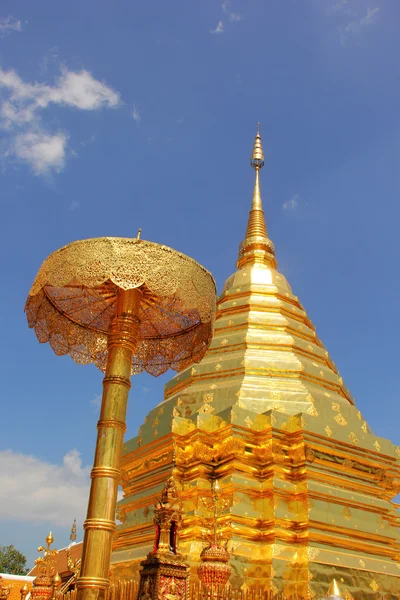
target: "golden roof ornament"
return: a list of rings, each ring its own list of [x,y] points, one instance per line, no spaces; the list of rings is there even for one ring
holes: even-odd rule
[[[212,530],[212,538],[208,546],[204,548],[200,555],[201,562],[197,569],[198,576],[203,586],[210,591],[215,591],[225,586],[228,581],[232,571],[229,565],[230,555],[226,548],[220,543],[218,543],[218,520],[220,508],[220,486],[218,480],[213,480],[212,485],[213,525]]]
[[[345,597],[342,592],[335,578],[334,578],[331,583],[327,593],[327,598],[329,598],[333,600],[340,599],[344,599]]]
[[[72,526],[71,529],[70,537],[70,541],[74,542],[74,540],[75,542],[77,537],[76,530],[77,532],[76,524],[76,520],[75,518]]]
[[[24,600],[28,594],[30,590],[29,586],[26,581],[25,582],[21,588],[20,591],[20,596],[21,600]]]
[[[255,181],[252,202],[245,238],[241,244],[239,250],[239,255],[237,263],[237,268],[241,268],[249,264],[260,263],[264,264],[269,267],[276,268],[277,264],[275,257],[275,251],[273,243],[268,237],[261,197],[259,175],[259,171],[264,165],[264,156],[259,127],[259,122],[255,138],[253,150],[250,161],[250,165],[255,171]]]
[[[183,509],[174,479],[172,475],[167,481],[163,488],[159,502],[155,505],[154,516],[154,523],[156,526],[156,537],[153,552],[157,554],[165,552],[175,554],[179,554],[178,549],[178,530],[182,520]]]
[[[35,560],[35,565],[38,567],[39,575],[34,579],[31,592],[32,600],[50,600],[54,595],[54,583],[53,579],[56,574],[56,562],[57,550],[50,548],[54,541],[53,535],[50,531],[46,538],[46,546],[38,546],[38,552],[44,554]]]
[[[52,549],[51,546],[54,542],[54,538],[51,531],[50,531],[46,538],[46,546],[39,546],[37,549],[39,553],[44,553],[35,560],[40,575],[45,575],[52,578],[55,574],[56,557],[58,552],[56,549]]]

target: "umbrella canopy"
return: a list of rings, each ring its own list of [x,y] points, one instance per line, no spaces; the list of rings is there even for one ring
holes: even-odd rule
[[[144,240],[106,237],[73,242],[50,255],[43,263],[32,286],[25,306],[29,327],[33,328],[40,342],[49,342],[56,355],[70,354],[77,363],[86,364],[92,362],[104,371],[107,358],[107,335],[114,315],[118,290],[139,289],[141,293],[141,302],[138,316],[139,326],[139,340],[132,360],[132,373],[138,373],[144,370],[156,376],[171,368],[178,371],[193,363],[201,360],[212,338],[215,315],[215,283],[210,273],[194,260],[168,247]]]

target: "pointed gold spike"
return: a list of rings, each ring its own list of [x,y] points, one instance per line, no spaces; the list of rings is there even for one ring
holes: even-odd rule
[[[265,220],[263,209],[260,189],[259,174],[260,169],[264,166],[264,156],[260,132],[258,123],[257,132],[255,138],[253,150],[250,161],[250,165],[255,169],[255,181],[251,208],[245,238],[240,247],[237,267],[240,269],[248,264],[261,263],[273,268],[276,267],[275,253],[273,243],[269,240]]]
[[[331,596],[335,596],[335,597],[344,599],[344,596],[336,580],[337,579],[333,579],[328,590],[327,594],[327,598]]]
[[[261,169],[264,165],[264,157],[261,139],[260,132],[260,122],[257,125],[257,133],[255,139],[253,151],[250,162],[251,166],[256,169]]]

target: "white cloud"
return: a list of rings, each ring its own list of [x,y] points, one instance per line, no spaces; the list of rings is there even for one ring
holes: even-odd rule
[[[18,20],[11,16],[4,18],[0,18],[0,38],[12,32],[22,32],[22,25],[20,20]]]
[[[135,122],[140,123],[141,119],[141,115],[139,109],[138,111],[137,107],[133,106],[132,113],[132,118],[133,118]]]
[[[339,0],[332,5],[328,10],[328,14],[341,21],[338,25],[339,32],[342,45],[344,45],[349,37],[361,34],[365,29],[370,27],[378,21],[380,10],[379,6],[366,6],[365,0]]]
[[[211,33],[216,34],[220,34],[224,32],[224,25],[222,21],[219,21],[215,29],[211,30]]]
[[[345,32],[351,32],[356,33],[364,27],[369,26],[376,22],[379,11],[379,7],[371,8],[369,7],[364,15],[354,21],[347,24],[345,28]]]
[[[68,208],[68,210],[73,211],[80,206],[80,203],[76,201],[72,201]],[[92,401],[92,404],[94,404],[94,401]]]
[[[42,131],[37,132],[29,132],[16,135],[12,149],[14,155],[28,164],[36,175],[41,175],[46,174],[52,171],[60,172],[64,166],[65,162],[66,148],[68,138],[64,133],[60,133],[53,135],[47,134]]]
[[[299,198],[298,194],[295,194],[288,200],[283,203],[282,208],[285,210],[293,210],[297,208],[298,206],[298,198]]]
[[[228,16],[228,20],[231,22],[239,22],[243,20],[243,15],[236,13],[231,10],[231,4],[230,0],[225,0],[222,5],[222,9],[224,13]]]
[[[87,70],[72,72],[64,67],[54,85],[24,82],[14,70],[7,71],[0,69],[0,86],[5,96],[0,104],[0,128],[4,130],[8,136],[7,156],[13,156],[29,165],[37,175],[59,172],[65,165],[68,135],[62,132],[49,133],[43,125],[42,116],[44,110],[51,105],[55,105],[89,111],[98,110],[102,108],[116,108],[121,104],[120,95],[105,83],[95,79]]]
[[[78,450],[71,450],[64,457],[62,465],[56,465],[29,455],[20,454],[9,450],[0,452],[0,520],[12,519],[34,523],[48,523],[52,525],[69,526],[73,518],[83,522],[87,506],[90,468],[83,466]]]

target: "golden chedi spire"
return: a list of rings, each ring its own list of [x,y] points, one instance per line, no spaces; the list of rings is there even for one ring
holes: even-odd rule
[[[274,245],[268,237],[261,197],[260,189],[259,174],[260,170],[264,165],[264,157],[261,138],[258,124],[257,135],[256,133],[250,164],[255,169],[255,180],[252,203],[245,238],[241,244],[239,250],[239,255],[237,265],[239,269],[248,264],[261,263],[273,268],[277,266],[275,255]]]
[[[122,523],[114,538],[113,573],[131,573],[151,548],[153,533],[143,507],[152,503],[169,472],[183,485],[182,496],[187,511],[182,523],[181,550],[187,557],[195,579],[197,566],[206,558],[201,553],[204,530],[203,497],[211,476],[221,487],[222,514],[218,515],[218,536],[230,540],[232,574],[230,579],[231,589],[267,590],[271,595],[280,594],[322,598],[334,576],[343,586],[343,594],[333,584],[330,595],[372,598],[375,591],[394,596],[400,588],[399,554],[400,550],[399,520],[393,498],[400,490],[400,448],[372,434],[307,313],[284,275],[277,270],[273,248],[267,234],[261,200],[259,178],[264,158],[258,131],[251,160],[256,180],[246,235],[240,251],[237,270],[228,277],[217,302],[217,315],[212,343],[200,363],[188,366],[165,385],[164,402],[151,409],[134,439],[125,441],[121,472],[125,495],[118,508]]]

